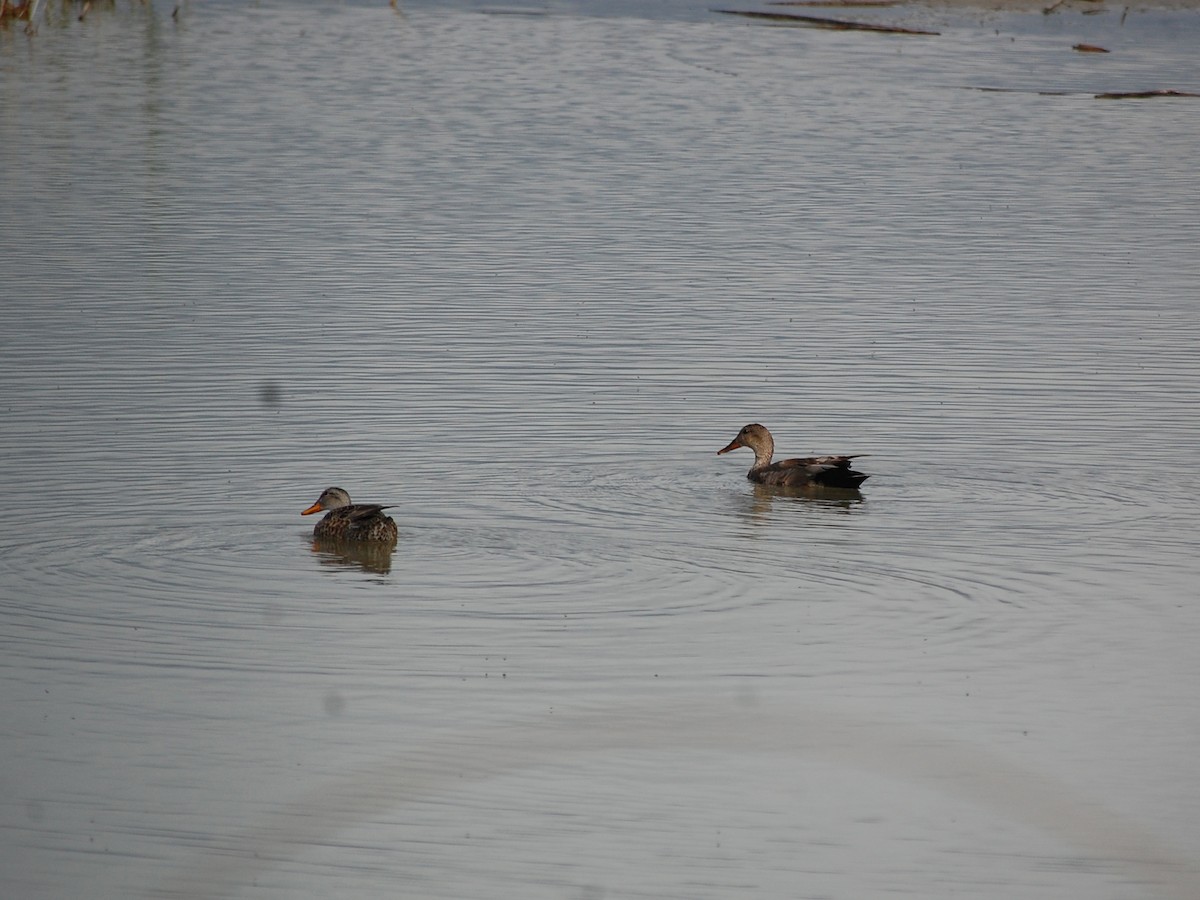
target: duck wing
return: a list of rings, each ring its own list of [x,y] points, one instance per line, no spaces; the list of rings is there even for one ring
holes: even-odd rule
[[[870,476],[851,469],[851,460],[867,454],[850,454],[788,459],[780,461],[768,467],[769,473],[766,480],[770,483],[800,485],[806,483],[811,483],[835,487],[855,487]]]
[[[354,504],[335,511],[355,527],[367,524],[378,518],[387,518],[381,511],[392,507],[375,504]]]
[[[859,458],[867,454],[852,454],[850,455],[833,455],[803,458],[795,458],[783,460],[773,464],[771,468],[788,469],[798,468],[813,472],[824,471],[831,469],[849,469],[852,459]]]

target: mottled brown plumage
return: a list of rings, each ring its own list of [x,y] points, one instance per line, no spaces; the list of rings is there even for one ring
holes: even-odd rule
[[[398,531],[394,520],[382,512],[388,507],[375,504],[352,504],[348,492],[336,487],[331,487],[323,491],[318,500],[300,515],[308,515],[324,511],[328,512],[315,526],[313,534],[316,539],[353,542],[395,543],[398,538]]]
[[[746,475],[750,480],[767,485],[790,487],[806,487],[817,486],[856,489],[869,476],[849,468],[851,460],[863,454],[789,459],[771,463],[775,445],[770,432],[761,424],[749,424],[742,428],[734,440],[716,453],[723,454],[741,447],[748,447],[755,452],[755,461]]]

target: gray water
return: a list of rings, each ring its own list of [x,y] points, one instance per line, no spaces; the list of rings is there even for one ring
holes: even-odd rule
[[[760,26],[682,3],[514,8],[266,4],[123,5],[0,31],[0,399],[5,518],[0,530],[1,880],[10,897],[465,898],[1195,898],[1200,837],[1197,344],[1200,333],[1200,100],[1095,100],[1102,90],[1199,89],[1196,12],[1009,14],[917,8],[872,15],[943,32],[926,38]],[[714,455],[747,421],[768,424],[783,454],[866,452],[861,496],[786,496],[747,482],[748,452]],[[313,544],[303,510],[331,483],[363,502],[390,503],[402,537],[393,554],[343,554]],[[1074,53],[1078,41],[1106,44],[1110,55]]]

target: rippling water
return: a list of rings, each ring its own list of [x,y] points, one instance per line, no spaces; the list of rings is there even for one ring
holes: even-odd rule
[[[1021,16],[914,8],[893,15],[943,31],[937,40],[762,27],[675,2],[653,12],[614,5],[519,9],[274,5],[124,6],[0,36],[3,299],[0,332],[6,520],[0,531],[4,880],[17,897],[832,897],[1131,898],[1196,896],[1199,795],[1195,579],[1199,243],[1196,100],[1096,101],[1101,90],[1197,89],[1194,12]],[[748,421],[768,424],[782,453],[866,452],[862,495],[791,497],[746,482],[747,452],[714,455]],[[330,483],[392,508],[402,536],[395,553],[353,553],[314,544],[302,510]],[[1112,45],[1105,59],[1069,50],[1080,39]]]

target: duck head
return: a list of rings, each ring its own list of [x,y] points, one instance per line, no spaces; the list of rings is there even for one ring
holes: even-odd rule
[[[755,423],[744,426],[727,446],[717,451],[718,455],[723,454],[742,447],[748,447],[754,451],[756,459],[755,463],[756,467],[769,463],[774,451],[773,439],[769,431],[760,424]]]
[[[336,487],[329,487],[323,491],[315,503],[300,514],[308,515],[340,508],[351,506],[351,500],[349,494],[343,489]]]

